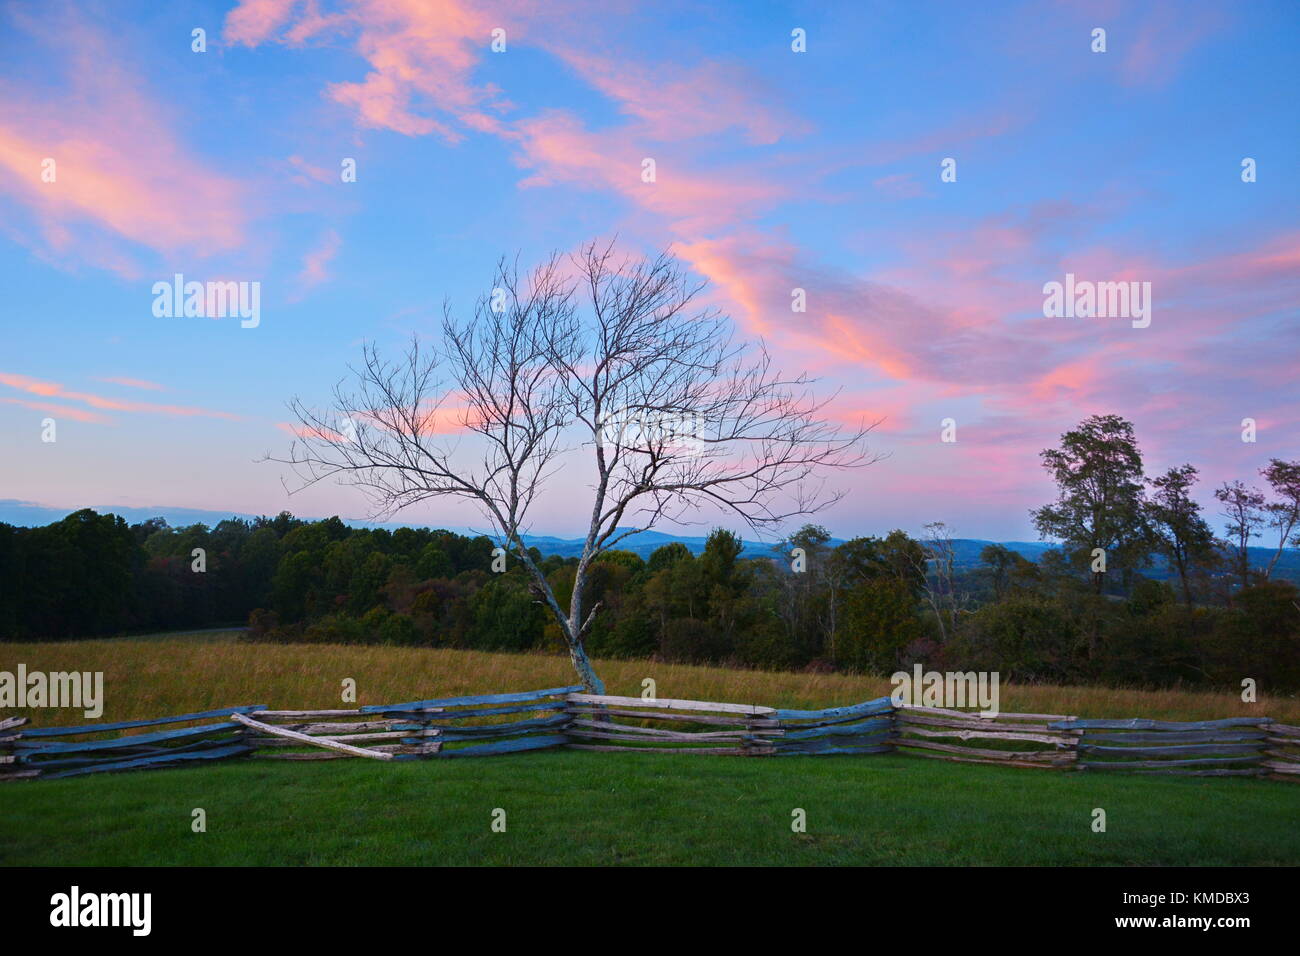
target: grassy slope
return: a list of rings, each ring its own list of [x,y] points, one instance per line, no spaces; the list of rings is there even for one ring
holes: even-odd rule
[[[903,756],[761,759],[548,752],[501,758],[382,765],[359,761],[300,764],[245,762],[190,769],[6,784],[0,792],[0,863],[9,864],[664,864],[1295,864],[1300,862],[1300,787],[1272,781],[1134,778],[963,765]],[[157,716],[237,703],[264,703],[277,707],[338,706],[339,680],[356,677],[362,703],[564,684],[571,678],[564,658],[439,650],[224,643],[204,634],[203,641],[158,639],[0,646],[0,668],[104,670],[107,696],[104,720]],[[641,678],[655,677],[660,695],[800,706],[823,706],[857,701],[888,692],[885,680],[837,675],[780,674],[609,660],[599,666],[614,693],[639,693]],[[1023,711],[1194,719],[1254,712],[1230,695],[1014,686],[1003,691],[1003,708]],[[1257,706],[1274,717],[1300,723],[1298,701],[1273,699]],[[808,833],[792,833],[789,814],[797,806],[808,812]],[[508,832],[491,833],[490,814],[498,806],[508,811]],[[191,809],[207,810],[208,833],[190,832]],[[1108,833],[1091,832],[1092,810],[1100,806],[1108,814]],[[81,720],[48,711],[33,715],[40,726]]]

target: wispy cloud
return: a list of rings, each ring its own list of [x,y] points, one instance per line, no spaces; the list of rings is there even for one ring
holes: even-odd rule
[[[112,420],[107,416],[80,408],[49,402],[44,402],[3,396],[2,401],[12,404],[86,423],[107,424]]]
[[[139,260],[119,249],[104,253],[96,235],[107,234],[164,254],[181,251],[205,255],[237,247],[244,240],[243,188],[237,180],[203,162],[184,145],[165,120],[172,112],[166,103],[151,96],[121,54],[119,42],[83,15],[56,8],[38,17],[17,7],[3,12],[9,28],[46,50],[49,64],[61,67],[66,88],[57,94],[9,82],[0,85],[5,107],[0,126],[0,189],[27,209],[37,225],[34,233],[18,230],[13,233],[55,258],[71,254],[133,278],[140,274]]]
[[[299,285],[298,299],[311,289],[329,280],[330,276],[329,265],[337,254],[342,243],[341,237],[335,229],[328,229],[319,241],[304,257],[302,267],[297,277]]]
[[[96,380],[107,383],[119,385],[124,387],[155,391],[165,391],[165,386],[150,381],[127,377],[101,377]]]
[[[191,406],[151,403],[117,399],[92,393],[71,390],[58,383],[40,380],[19,374],[0,372],[0,385],[38,396],[83,403],[97,409],[129,413],[154,414],[181,417],[206,417],[236,420],[239,416],[226,412]]]

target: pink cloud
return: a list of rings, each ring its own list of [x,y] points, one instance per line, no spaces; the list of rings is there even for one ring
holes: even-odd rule
[[[324,427],[305,427],[299,424],[284,422],[278,422],[275,427],[282,431],[299,439],[311,439],[336,443],[343,443],[346,439],[340,433]]]
[[[674,64],[649,65],[630,61],[625,57],[601,56],[584,46],[570,46],[551,43],[548,47],[585,81],[616,103],[620,112],[634,119],[638,135],[655,141],[670,142],[691,139],[738,127],[749,143],[769,145],[781,138],[808,132],[812,128],[807,121],[791,113],[771,108],[759,94],[757,79],[741,68],[721,63],[706,63],[685,67]]]
[[[224,36],[227,42],[251,46],[255,46],[270,39],[277,32],[288,24],[299,4],[299,0],[243,0],[227,14],[224,29]]]
[[[520,184],[525,188],[565,184],[608,189],[631,201],[634,205],[669,219],[677,232],[688,234],[722,227],[765,208],[789,192],[787,186],[765,180],[745,170],[701,173],[693,169],[688,157],[669,149],[658,149],[640,141],[626,129],[592,133],[572,114],[555,111],[518,123],[519,163],[534,172]],[[644,160],[654,160],[654,181],[646,182],[643,178]]]
[[[0,372],[0,384],[17,390],[44,397],[52,397],[67,401],[77,401],[102,410],[156,414],[183,417],[210,417],[237,420],[239,416],[230,413],[188,406],[149,403],[109,398],[91,393],[69,390],[60,384],[38,380],[24,375]]]
[[[126,387],[135,388],[145,390],[162,391],[166,388],[159,384],[145,380],[125,377],[103,377],[97,380],[108,383],[120,385]]]
[[[1227,19],[1223,8],[1210,8],[1179,3],[1166,2],[1141,8],[1146,15],[1135,25],[1116,27],[1107,38],[1122,53],[1121,76],[1124,83],[1130,86],[1163,86],[1175,76],[1186,58],[1205,41],[1224,30]]]
[[[419,426],[420,434],[425,436],[458,434],[468,430],[469,410],[455,395],[450,403],[438,405],[431,404],[423,411]],[[300,423],[278,422],[275,427],[286,433],[301,439],[313,439],[341,443],[350,440],[339,432],[324,426],[305,426]],[[356,421],[365,420],[378,430],[388,430],[380,419],[368,414],[353,416]]]
[[[493,29],[508,23],[508,42],[521,42],[536,22],[567,20],[564,7],[519,9],[499,4],[468,4],[452,0],[356,0],[343,6],[337,17],[355,37],[355,47],[372,69],[361,81],[333,83],[326,94],[353,110],[361,127],[392,130],[410,136],[436,135],[455,143],[470,130],[498,136],[516,145],[518,163],[532,173],[520,184],[527,188],[560,183],[610,189],[686,232],[715,228],[736,217],[749,215],[788,194],[787,188],[744,169],[702,171],[689,151],[666,146],[739,127],[752,144],[766,144],[808,130],[804,120],[769,107],[759,95],[755,78],[739,67],[711,63],[687,67],[668,63],[649,65],[591,51],[591,44],[544,42],[544,48],[613,102],[629,121],[621,126],[594,132],[570,113],[552,111],[521,120],[506,119],[511,106],[492,83],[476,83],[472,73],[489,50]],[[226,20],[226,40],[251,45],[272,41],[289,42],[290,25],[308,9],[282,3],[249,2],[233,10]],[[659,165],[656,183],[641,182],[642,161],[649,156]]]
[[[900,173],[879,178],[873,181],[873,186],[880,191],[891,198],[900,199],[921,197],[926,194],[924,187],[916,181],[913,173]]]
[[[918,408],[922,398],[910,384],[897,387],[891,387],[842,393],[834,404],[827,407],[824,417],[847,428],[871,426],[874,434],[893,435],[905,435],[919,427]]]
[[[907,440],[910,453],[928,455],[941,417],[952,413],[970,444],[1003,446],[1003,451],[962,451],[962,474],[993,480],[1002,466],[1023,471],[1065,428],[1089,414],[1118,411],[1135,420],[1159,462],[1166,447],[1179,447],[1179,456],[1194,458],[1207,442],[1235,439],[1240,417],[1300,418],[1279,413],[1294,393],[1294,343],[1278,315],[1293,311],[1300,284],[1300,243],[1290,234],[1264,240],[1254,249],[1187,262],[1164,262],[1099,245],[1071,253],[1064,265],[1051,250],[1063,233],[1075,238],[1081,219],[1070,217],[1005,217],[969,226],[965,240],[898,242],[908,255],[890,282],[821,267],[788,241],[749,231],[721,239],[678,243],[675,248],[692,267],[711,280],[715,304],[731,313],[748,329],[780,343],[787,361],[796,356],[813,372],[856,384],[853,394],[842,396],[831,413],[842,420],[883,408],[905,423],[901,429],[882,425],[881,434]],[[1042,282],[1062,278],[1067,266],[1084,279],[1152,282],[1154,310],[1151,328],[1135,330],[1127,319],[1044,319]],[[791,313],[790,292],[795,286],[806,290],[807,313]],[[1006,418],[1033,426],[991,431],[987,425]],[[967,249],[968,261],[952,263],[950,249]],[[1240,411],[1225,408],[1225,392],[1236,396]],[[1272,435],[1281,441],[1287,425],[1274,424]],[[911,438],[901,433],[933,418]]]
[[[85,233],[86,226],[164,253],[181,250],[207,254],[236,247],[243,241],[242,187],[237,181],[204,165],[184,147],[163,120],[168,110],[145,93],[138,79],[122,63],[113,41],[82,19],[62,18],[53,23],[15,15],[14,22],[32,41],[48,43],[65,72],[69,89],[57,98],[41,96],[30,89],[4,85],[0,90],[7,107],[0,125],[0,188],[32,211],[44,246],[58,255],[76,251],[127,276],[139,270],[122,254],[102,255],[97,235]],[[53,160],[53,182],[42,181],[45,160]]]
[[[322,237],[318,245],[306,254],[298,279],[304,291],[327,281],[331,277],[328,269],[329,263],[333,260],[341,246],[342,240],[337,231],[329,229]]]
[[[495,88],[476,85],[469,74],[491,39],[491,29],[501,21],[480,4],[461,3],[456,0],[356,0],[330,16],[322,16],[315,4],[245,0],[228,14],[223,32],[227,42],[252,46],[274,40],[295,45],[330,28],[356,33],[356,49],[372,68],[361,81],[332,83],[326,95],[355,112],[361,126],[417,136],[435,134],[455,143],[464,136],[461,128],[492,129],[496,118],[483,110],[494,107]],[[448,117],[442,120],[427,114],[430,109]]]
[[[296,174],[296,181],[300,184],[306,185],[310,182],[329,184],[339,181],[339,172],[330,170],[311,163],[297,155],[290,155],[286,161]]]
[[[47,402],[40,402],[10,397],[6,397],[1,400],[7,403],[13,404],[83,422],[105,424],[111,421],[108,417],[95,412],[70,406]]]
[[[752,232],[719,240],[706,240],[674,246],[695,269],[716,282],[723,293],[740,308],[738,318],[753,331],[805,352],[811,367],[830,367],[859,376],[864,368],[895,382],[921,378],[941,387],[1020,381],[1028,370],[1046,368],[1040,347],[999,324],[971,324],[961,312],[943,307],[896,286],[822,267],[788,242]],[[792,312],[792,289],[804,289],[807,313]]]
[[[1235,255],[1208,254],[1200,261],[1166,261],[1150,253],[1144,237],[1115,241],[1111,228],[1128,197],[1111,192],[1020,207],[973,221],[931,223],[870,237],[888,260],[858,271],[831,267],[758,222],[796,191],[805,202],[833,172],[875,167],[867,199],[917,197],[942,156],[966,156],[974,145],[1027,124],[1032,111],[1013,105],[922,129],[909,136],[781,155],[730,150],[726,169],[700,160],[724,136],[731,147],[764,145],[808,130],[778,108],[749,71],[707,60],[701,65],[645,62],[584,32],[582,43],[532,37],[529,29],[551,15],[534,8],[507,15],[504,7],[391,0],[359,0],[341,8],[370,71],[363,80],[329,86],[329,96],[353,110],[360,126],[455,140],[475,130],[497,136],[512,147],[527,189],[559,185],[604,191],[622,199],[633,213],[659,220],[657,231],[694,270],[711,280],[710,297],[745,328],[780,347],[783,363],[853,383],[830,412],[846,424],[883,417],[880,435],[919,454],[922,468],[899,473],[899,488],[950,494],[954,472],[979,485],[979,495],[1006,501],[1041,484],[1036,455],[1085,414],[1118,410],[1137,419],[1157,449],[1168,430],[1224,414],[1212,395],[1187,387],[1188,371],[1220,383],[1223,356],[1239,356],[1244,395],[1258,382],[1288,384],[1290,348],[1255,354],[1224,331],[1294,305],[1300,238],[1285,235]],[[494,25],[508,26],[511,43],[534,41],[610,102],[619,118],[601,127],[555,109],[519,118],[499,90],[477,78]],[[1209,20],[1170,23],[1170,6],[1112,28],[1106,67],[1125,83],[1159,85],[1204,40]],[[1046,319],[1041,286],[1068,271],[1096,280],[1153,281],[1157,298],[1155,325],[1144,331],[1118,321]],[[311,16],[266,4],[242,34],[258,42],[296,42],[290,34]],[[963,442],[940,447],[938,420],[955,416]],[[790,311],[794,287],[807,292],[807,313]],[[656,160],[656,182],[642,182],[642,160]],[[1087,10],[1067,17],[1095,25]]]

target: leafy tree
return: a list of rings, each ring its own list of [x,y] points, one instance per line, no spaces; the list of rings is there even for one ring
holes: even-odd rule
[[[1004,680],[1042,681],[1061,680],[1071,674],[1071,665],[1080,636],[1080,623],[1063,602],[1028,593],[1014,593],[1001,602],[984,606],[973,613],[960,634],[942,650],[945,666],[963,670],[968,669],[998,671]]]
[[[649,575],[644,586],[644,601],[647,611],[657,620],[659,636],[661,641],[667,633],[672,620],[684,617],[699,619],[707,616],[707,589],[697,559],[680,560]]]
[[[44,528],[33,529],[27,550],[24,600],[31,608],[30,618],[34,632],[44,637],[64,637],[113,632],[130,626],[135,612],[135,581],[145,559],[135,536],[123,518],[83,508]]]
[[[737,561],[743,549],[743,543],[739,536],[726,529],[716,528],[708,536],[704,550],[699,559],[703,576],[711,584],[729,584],[735,572]]]
[[[1200,506],[1191,496],[1191,489],[1197,480],[1198,470],[1189,463],[1169,469],[1164,475],[1149,479],[1154,491],[1148,506],[1148,513],[1158,548],[1178,574],[1184,601],[1189,607],[1192,603],[1189,576],[1194,567],[1209,563],[1215,557],[1215,540],[1213,532],[1200,513]]]
[[[0,640],[18,638],[25,629],[27,615],[23,606],[25,597],[23,587],[24,582],[22,549],[23,541],[22,530],[6,523],[0,523]]]
[[[694,559],[694,555],[684,543],[678,541],[674,541],[653,550],[648,562],[648,571],[657,572],[680,561],[689,561]]]
[[[454,570],[450,557],[437,543],[431,542],[426,544],[420,553],[416,566],[416,573],[420,579],[427,579],[453,576]]]
[[[360,563],[349,580],[347,588],[347,605],[350,612],[355,614],[362,613],[367,609],[381,603],[381,591],[388,580],[392,564],[391,558],[379,551],[371,551]]]
[[[1225,507],[1221,514],[1227,521],[1228,545],[1232,552],[1232,561],[1240,580],[1240,587],[1244,589],[1250,586],[1250,566],[1249,543],[1252,538],[1259,536],[1264,520],[1265,499],[1263,493],[1256,489],[1247,487],[1239,480],[1225,483],[1215,491],[1215,498]]]
[[[919,598],[926,588],[926,551],[920,543],[905,532],[895,529],[883,537],[855,537],[836,548],[830,563],[852,580],[875,580],[881,578],[892,578],[900,582],[915,597]]]
[[[1267,581],[1288,544],[1300,547],[1300,461],[1286,461],[1274,458],[1261,473],[1278,499],[1263,505],[1268,517],[1267,525],[1276,531],[1278,538],[1277,548],[1261,576]]]
[[[991,585],[995,601],[1000,601],[1016,583],[1034,579],[1037,573],[1037,566],[1017,552],[1000,544],[995,543],[986,546],[981,550],[979,558]]]
[[[901,664],[903,655],[908,647],[925,636],[925,630],[916,613],[916,598],[906,584],[894,576],[882,575],[857,582],[845,595],[843,613],[843,635],[835,645],[834,662],[838,665],[861,671],[879,673],[892,671]]]
[[[277,538],[282,539],[295,528],[305,523],[302,519],[295,518],[289,511],[282,511],[274,519],[263,515],[254,520],[255,528],[269,528],[276,534]]]
[[[472,630],[469,636],[470,646],[492,650],[511,651],[526,650],[538,645],[544,634],[544,619],[540,605],[536,603],[529,591],[528,583],[520,574],[495,574],[470,600],[473,616]]]
[[[168,522],[162,517],[152,517],[132,526],[132,531],[138,544],[144,545],[148,538],[157,532],[168,530]]]
[[[1097,548],[1103,550],[1108,564],[1119,564],[1126,572],[1147,562],[1152,538],[1145,519],[1142,460],[1131,423],[1117,415],[1092,415],[1075,428],[1062,435],[1060,448],[1044,450],[1041,454],[1043,465],[1058,485],[1057,501],[1031,512],[1033,521],[1042,538],[1056,538],[1076,564],[1087,566]],[[1094,592],[1100,594],[1104,586],[1104,573],[1093,573]]]
[[[779,555],[776,579],[782,594],[778,601],[777,612],[786,629],[787,636],[800,662],[805,663],[818,657],[831,646],[834,629],[834,617],[826,587],[828,566],[831,554],[830,535],[824,527],[809,524],[802,527],[774,549]],[[800,556],[794,557],[797,548]]]
[[[661,644],[661,653],[666,660],[693,663],[721,662],[726,659],[732,649],[725,636],[718,633],[708,622],[689,617],[670,619]]]
[[[1247,587],[1236,593],[1232,608],[1220,614],[1204,651],[1206,666],[1213,676],[1232,686],[1240,686],[1241,677],[1254,677],[1262,688],[1270,690],[1294,689],[1300,685],[1300,594],[1291,582],[1274,580]]]

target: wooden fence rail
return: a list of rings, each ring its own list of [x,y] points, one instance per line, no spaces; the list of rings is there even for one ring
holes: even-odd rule
[[[1267,735],[1264,739],[1264,758],[1259,765],[1269,773],[1279,775],[1284,779],[1292,779],[1300,783],[1300,726],[1285,725],[1274,722],[1267,725]]]
[[[1269,771],[1262,765],[1265,755],[1266,728],[1273,723],[1269,717],[1186,722],[1160,721],[1136,718],[1128,720],[1067,720],[1051,726],[1069,731],[1083,731],[1077,747],[1080,768],[1089,771],[1110,771],[1149,774],[1171,774],[1205,776],[1259,776]]]
[[[924,707],[903,706],[895,709],[899,732],[895,745],[904,752],[915,752],[920,756],[964,762],[994,763],[1027,768],[1068,769],[1077,762],[1080,731],[1061,727],[1048,721],[1069,721],[1074,718],[1057,715],[1002,713],[994,717],[985,717],[975,713]],[[982,741],[981,746],[971,746],[970,740]]]
[[[896,724],[890,698],[884,697],[856,705],[811,711],[779,710],[774,715],[783,732],[775,745],[777,755],[846,755],[883,753],[891,750],[896,734]]]
[[[415,759],[437,749],[436,734],[425,720],[406,718],[390,719],[369,714],[359,708],[350,710],[290,711],[256,711],[239,721],[246,726],[245,741],[252,749],[251,757],[258,759],[313,761],[363,756],[379,759]]]
[[[15,752],[22,735],[21,728],[28,724],[30,718],[24,717],[0,718],[0,781],[4,781],[31,778],[39,775],[39,770],[19,767],[19,755]]]
[[[37,778],[52,779],[99,772],[154,768],[242,757],[285,760],[375,759],[385,761],[489,756],[552,748],[606,752],[749,756],[860,755],[895,752],[935,759],[1041,769],[1206,776],[1260,776],[1300,782],[1300,729],[1262,716],[1186,722],[1134,719],[1083,719],[1067,715],[1002,713],[990,718],[969,711],[895,705],[889,697],[819,710],[779,709],[760,705],[586,694],[579,685],[513,693],[467,696],[328,710],[269,710],[263,705],[247,705],[161,718],[64,727],[31,728],[27,717],[0,718],[0,781]],[[169,724],[185,725],[173,729],[151,730]]]
[[[426,730],[419,756],[449,758],[489,756],[563,746],[569,741],[563,732],[568,723],[566,695],[581,690],[579,685],[515,693],[481,695],[427,700],[391,705],[372,705],[359,708],[365,714],[420,723]],[[501,719],[522,714],[538,714],[524,719]],[[404,738],[403,743],[419,745],[419,738]]]
[[[172,729],[120,736],[119,731],[171,724],[186,723],[250,713],[264,709],[264,705],[250,705],[153,719],[66,727],[26,728],[5,738],[0,755],[0,780],[36,777],[54,779],[98,772],[162,767],[248,755],[253,749],[246,741],[243,726],[232,719]]]
[[[783,733],[771,707],[674,699],[651,699],[571,693],[566,696],[568,722],[564,731],[569,749],[609,752],[630,752],[749,756],[766,756],[773,753],[773,740]],[[653,726],[666,721],[667,727]]]

